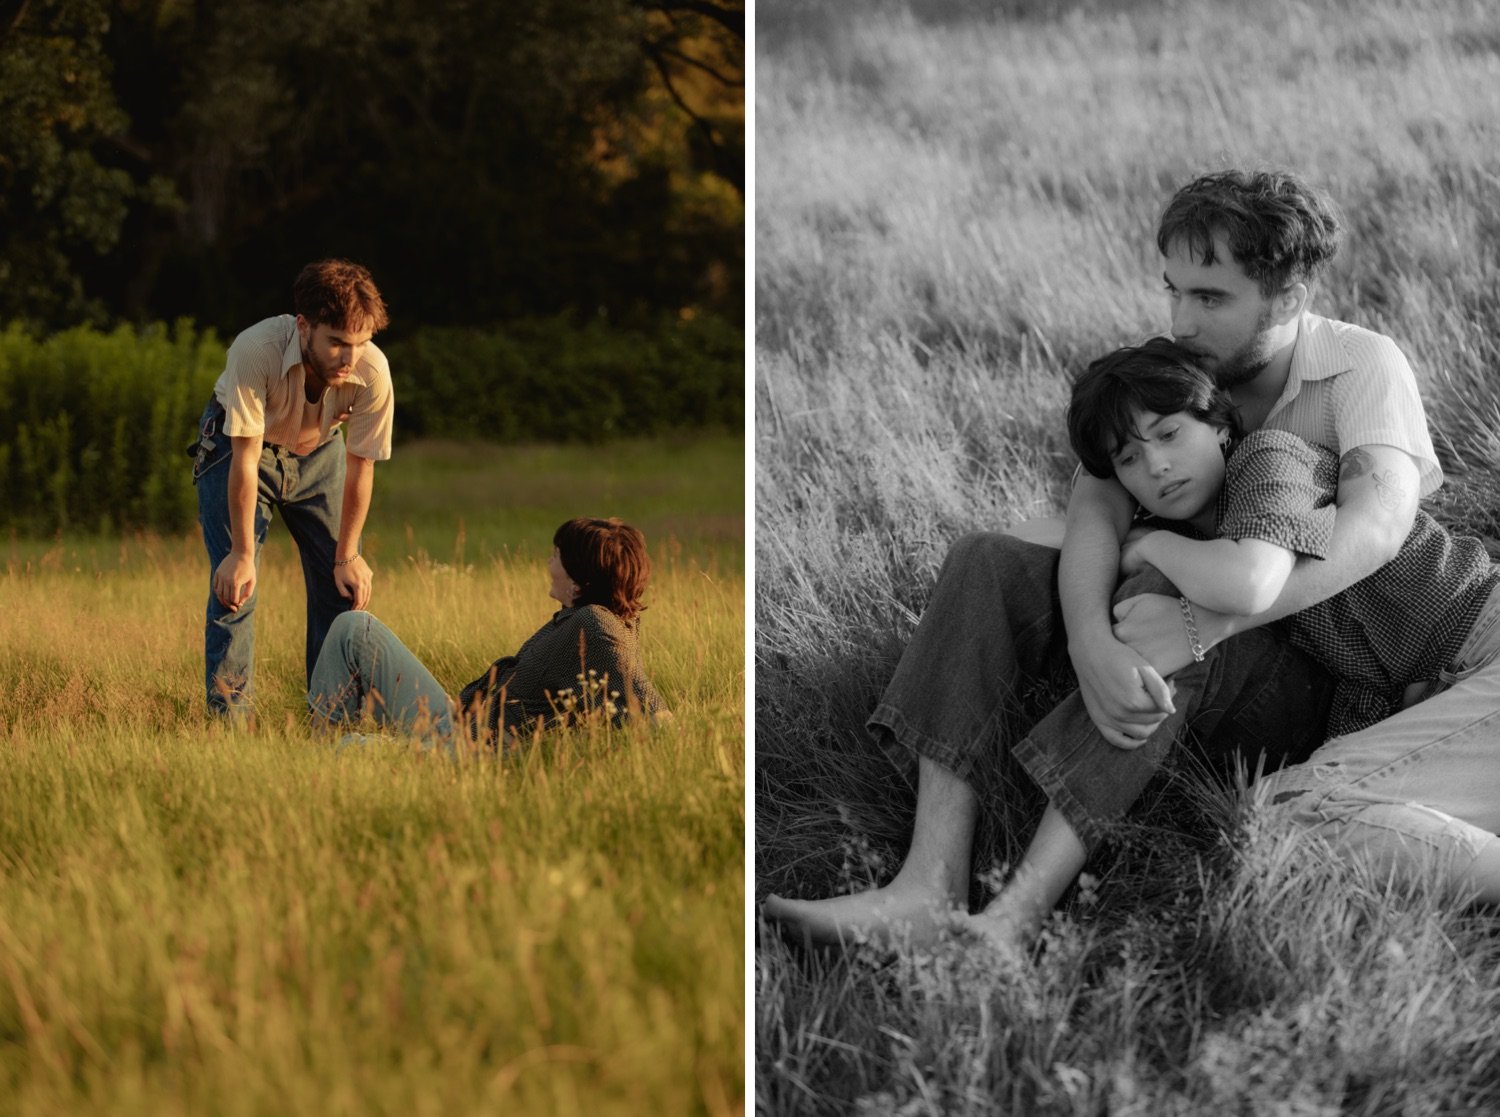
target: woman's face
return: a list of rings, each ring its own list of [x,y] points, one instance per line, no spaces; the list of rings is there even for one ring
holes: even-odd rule
[[[1112,458],[1117,478],[1136,500],[1151,512],[1166,519],[1192,521],[1212,516],[1226,473],[1223,446],[1227,433],[1185,412],[1165,416],[1139,411],[1135,417],[1137,435],[1120,446]]]
[[[562,565],[559,548],[554,547],[548,565],[551,582],[549,595],[566,607],[573,606],[577,593],[577,588]]]

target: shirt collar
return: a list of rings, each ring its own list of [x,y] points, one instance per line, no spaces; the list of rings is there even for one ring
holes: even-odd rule
[[[1299,322],[1299,330],[1292,357],[1289,386],[1309,380],[1320,380],[1351,370],[1352,366],[1329,320],[1305,311]]]
[[[1298,395],[1304,382],[1327,379],[1352,368],[1344,351],[1328,319],[1305,311],[1299,320],[1287,382],[1267,417],[1274,415]]]

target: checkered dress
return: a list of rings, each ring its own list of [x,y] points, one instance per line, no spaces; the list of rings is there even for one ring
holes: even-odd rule
[[[601,709],[611,700],[616,711],[612,719],[617,725],[631,712],[654,714],[666,707],[641,666],[636,624],[629,624],[601,605],[584,605],[561,609],[512,655],[496,660],[484,674],[463,688],[458,703],[467,724],[485,728],[490,742],[529,735],[539,722],[550,725],[570,722],[586,711]]]
[[[1477,539],[1452,536],[1420,509],[1410,533],[1397,555],[1379,570],[1338,594],[1279,623],[1291,643],[1319,660],[1340,680],[1329,721],[1329,737],[1356,731],[1396,713],[1408,684],[1434,679],[1452,664],[1492,590],[1500,583],[1500,571]],[[1312,557],[1325,558],[1332,532],[1339,459],[1331,452],[1282,431],[1263,429],[1246,436],[1231,455],[1219,507],[1219,537],[1261,539]]]

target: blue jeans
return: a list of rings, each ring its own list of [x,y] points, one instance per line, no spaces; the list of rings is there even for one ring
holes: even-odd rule
[[[345,468],[343,441],[334,438],[303,457],[279,446],[264,445],[258,469],[258,485],[253,533],[257,570],[261,549],[275,509],[279,509],[300,554],[307,598],[305,663],[308,679],[332,621],[353,604],[340,594],[333,580],[333,564],[340,525]],[[254,618],[259,589],[234,612],[224,607],[209,587],[205,629],[205,686],[211,713],[246,712],[253,708]],[[222,430],[224,410],[215,398],[202,415],[199,441],[189,450],[195,457],[193,474],[198,497],[199,519],[212,573],[232,550],[228,490],[231,444]]]
[[[1330,740],[1302,764],[1279,771],[1260,789],[1257,797],[1278,825],[1311,831],[1326,839],[1339,856],[1371,862],[1382,874],[1410,875],[1431,864],[1444,879],[1455,883],[1485,849],[1494,845],[1500,832],[1500,592],[1496,590],[1441,680],[1441,691],[1368,728]]]
[[[1205,660],[1174,674],[1176,711],[1140,749],[1120,750],[1100,736],[1075,688],[1027,732],[1020,720],[1024,694],[1040,682],[1064,680],[1074,687],[1057,585],[1058,550],[993,532],[965,535],[951,547],[922,618],[868,724],[891,755],[908,760],[914,754],[930,758],[977,788],[999,786],[991,777],[1010,751],[1090,848],[1098,844],[1131,807],[1154,775],[1171,759],[1184,729],[1201,759],[1220,770],[1241,759],[1273,768],[1305,758],[1321,743],[1335,681],[1311,659],[1262,628],[1244,633],[1211,650]],[[1116,600],[1142,592],[1176,593],[1154,570],[1121,586]]]
[[[452,742],[453,702],[431,673],[382,622],[367,612],[350,612],[335,619],[310,677],[308,703],[314,715],[332,722],[354,722],[367,715],[378,723],[395,726],[435,742]]]

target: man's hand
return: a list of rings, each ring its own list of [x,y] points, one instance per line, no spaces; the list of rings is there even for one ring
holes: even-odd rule
[[[244,602],[255,592],[257,573],[253,555],[246,555],[231,551],[221,562],[214,571],[211,584],[214,595],[221,605],[233,612],[237,612]]]
[[[1116,621],[1112,630],[1117,641],[1128,646],[1163,676],[1169,676],[1194,661],[1179,600],[1161,594],[1143,594],[1126,599],[1115,606],[1113,612]],[[1204,633],[1200,630],[1200,638],[1205,647],[1212,646],[1203,639]]]
[[[1175,709],[1172,700],[1173,689],[1160,673],[1131,649],[1113,641],[1101,641],[1086,648],[1073,649],[1073,662],[1086,708],[1098,731],[1110,744],[1123,749],[1138,748]]]
[[[351,561],[343,565],[335,565],[333,569],[334,582],[340,594],[347,599],[352,599],[354,610],[365,610],[371,595],[372,571],[361,555],[355,555]]]

